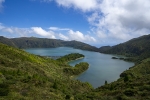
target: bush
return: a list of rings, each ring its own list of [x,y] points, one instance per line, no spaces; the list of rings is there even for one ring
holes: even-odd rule
[[[8,85],[7,83],[0,83],[0,96],[7,96],[9,92]]]

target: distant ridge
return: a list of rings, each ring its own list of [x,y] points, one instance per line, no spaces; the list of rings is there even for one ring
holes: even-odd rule
[[[99,48],[99,51],[102,53],[115,54],[124,55],[132,57],[134,56],[135,57],[141,57],[137,59],[145,59],[149,57],[150,57],[150,35],[145,35],[143,36],[129,40],[129,41],[116,45],[111,47],[107,46]]]
[[[2,36],[0,36],[0,42],[14,47],[23,48],[48,48],[63,47],[72,47],[78,49],[86,50],[90,51],[94,51],[98,52],[98,48],[95,47],[85,43],[73,40],[74,41],[65,41],[57,39],[51,39],[43,38],[29,37],[13,38],[11,38],[9,39]]]

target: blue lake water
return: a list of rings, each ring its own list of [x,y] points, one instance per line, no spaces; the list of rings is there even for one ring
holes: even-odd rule
[[[85,58],[73,61],[72,60],[69,64],[73,66],[78,63],[83,62],[88,62],[90,66],[88,67],[90,68],[75,78],[83,82],[89,82],[95,88],[96,88],[104,84],[104,83],[106,79],[108,83],[115,81],[118,79],[121,73],[130,67],[131,67],[135,64],[131,62],[127,62],[122,60],[116,59],[112,59],[113,56],[118,57],[120,56],[114,55],[103,54],[101,53],[88,51],[82,50],[66,47],[60,47],[56,48],[39,48],[25,49],[25,51],[38,55],[45,56],[63,56],[67,54],[74,53],[79,53],[85,55]]]

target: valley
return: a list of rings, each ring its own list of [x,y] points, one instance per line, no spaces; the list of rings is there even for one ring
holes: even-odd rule
[[[82,82],[78,80],[74,80],[70,79],[70,76],[77,73],[79,74],[77,70],[73,68],[69,67],[69,65],[65,63],[66,60],[59,61],[51,59],[46,57],[38,56],[28,53],[23,50],[17,48],[24,48],[18,46],[20,45],[9,39],[2,37],[0,39],[0,95],[0,99],[6,100],[11,99],[19,99],[30,100],[34,99],[39,100],[43,99],[46,100],[52,99],[53,100],[63,100],[67,99],[74,100],[98,100],[96,99],[105,100],[146,100],[150,99],[150,60],[149,51],[150,45],[149,47],[150,38],[149,40],[150,35],[146,35],[141,37],[133,39],[124,43],[119,44],[115,46],[103,48],[99,48],[99,52],[102,52],[108,54],[119,54],[127,56],[129,58],[124,60],[129,61],[134,61],[135,65],[128,69],[122,72],[119,79],[115,81],[110,83],[105,80],[103,85],[95,89],[87,82]],[[87,48],[86,46],[82,46],[81,50]],[[84,65],[83,62],[77,66]],[[94,50],[89,48],[85,50]],[[113,59],[109,58],[112,60],[120,60],[118,59]],[[86,70],[88,71],[86,67],[82,72]],[[89,66],[86,62],[85,66]],[[80,69],[82,67],[76,67]],[[91,48],[92,46],[87,45]],[[35,43],[35,41],[30,44]]]

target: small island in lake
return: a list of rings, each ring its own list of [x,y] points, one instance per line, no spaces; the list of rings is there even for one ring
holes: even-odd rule
[[[82,54],[76,53],[72,53],[67,55],[66,55],[57,59],[56,60],[60,62],[67,62],[65,63],[72,61],[73,60],[75,60],[86,57]]]
[[[77,64],[73,67],[68,64],[69,61],[70,63],[70,61],[79,59],[84,58],[84,55],[82,54],[76,53],[73,53],[69,54],[57,59],[56,61],[58,61],[61,66],[66,66],[63,68],[63,72],[66,74],[71,75],[78,75],[82,73],[83,72],[88,69],[89,65],[87,62],[82,62],[78,64]]]

